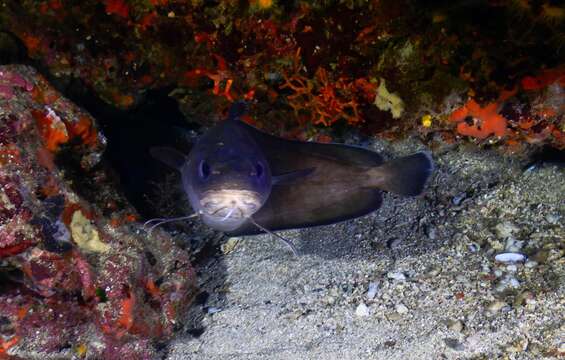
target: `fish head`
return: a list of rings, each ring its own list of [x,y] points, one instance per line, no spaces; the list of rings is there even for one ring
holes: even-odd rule
[[[263,206],[270,194],[272,185],[271,171],[268,162],[260,149],[250,136],[240,126],[227,122],[212,129],[204,135],[191,151],[188,160],[181,171],[183,175],[183,185],[194,210],[200,213],[205,223],[215,229],[222,231],[231,231],[236,229]]]

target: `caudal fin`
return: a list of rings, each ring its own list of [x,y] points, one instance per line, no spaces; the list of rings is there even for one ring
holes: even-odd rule
[[[383,190],[406,196],[416,196],[421,194],[428,179],[433,171],[434,165],[430,154],[424,152],[420,152],[412,155],[395,159],[384,164],[378,167],[379,172],[383,175],[383,179],[379,186]]]

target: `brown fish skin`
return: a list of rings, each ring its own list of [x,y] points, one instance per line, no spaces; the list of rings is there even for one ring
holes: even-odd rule
[[[314,169],[311,173],[292,182],[285,182],[273,185],[269,199],[253,217],[257,223],[270,230],[301,228],[331,224],[365,215],[378,209],[382,203],[382,190],[394,192],[402,195],[413,196],[420,194],[433,169],[433,163],[429,154],[419,153],[385,163],[377,153],[358,147],[339,144],[326,144],[285,140],[263,133],[256,129],[240,122],[240,126],[247,129],[248,133],[253,137],[263,152],[270,166],[274,178],[280,174],[295,172],[301,169]],[[247,222],[228,235],[248,235],[262,233],[252,223]]]
[[[237,103],[232,106],[228,119],[210,130],[201,138],[187,156],[169,148],[154,148],[152,155],[180,171],[183,179],[183,187],[193,208],[211,228],[233,235],[248,235],[260,233],[265,229],[269,231],[327,225],[361,216],[378,209],[382,203],[382,190],[404,195],[413,196],[420,194],[433,169],[433,163],[429,154],[419,153],[385,163],[377,153],[364,148],[339,144],[327,144],[286,140],[262,132],[242,122],[239,118],[245,109],[245,104]]]

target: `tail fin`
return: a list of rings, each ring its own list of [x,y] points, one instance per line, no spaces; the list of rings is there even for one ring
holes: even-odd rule
[[[377,169],[384,175],[383,180],[379,185],[381,189],[398,194],[408,196],[416,196],[421,194],[426,183],[434,169],[433,161],[430,154],[424,152],[420,152],[409,156],[398,158],[384,164]]]

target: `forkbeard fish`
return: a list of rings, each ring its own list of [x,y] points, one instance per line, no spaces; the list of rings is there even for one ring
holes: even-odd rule
[[[421,194],[433,170],[433,161],[428,153],[422,152],[385,162],[378,153],[360,147],[333,143],[329,144],[288,140],[267,134],[241,121],[246,108],[245,103],[239,102],[232,106],[226,120],[212,128],[200,138],[187,155],[171,148],[161,147],[151,149],[152,156],[181,172],[182,185],[195,214],[175,220],[198,216],[210,227],[233,236],[253,235],[268,232],[285,242],[296,253],[294,245],[272,231],[327,225],[362,216],[378,209],[382,203],[382,191],[408,196],[416,196]],[[168,219],[156,219],[162,223]]]

